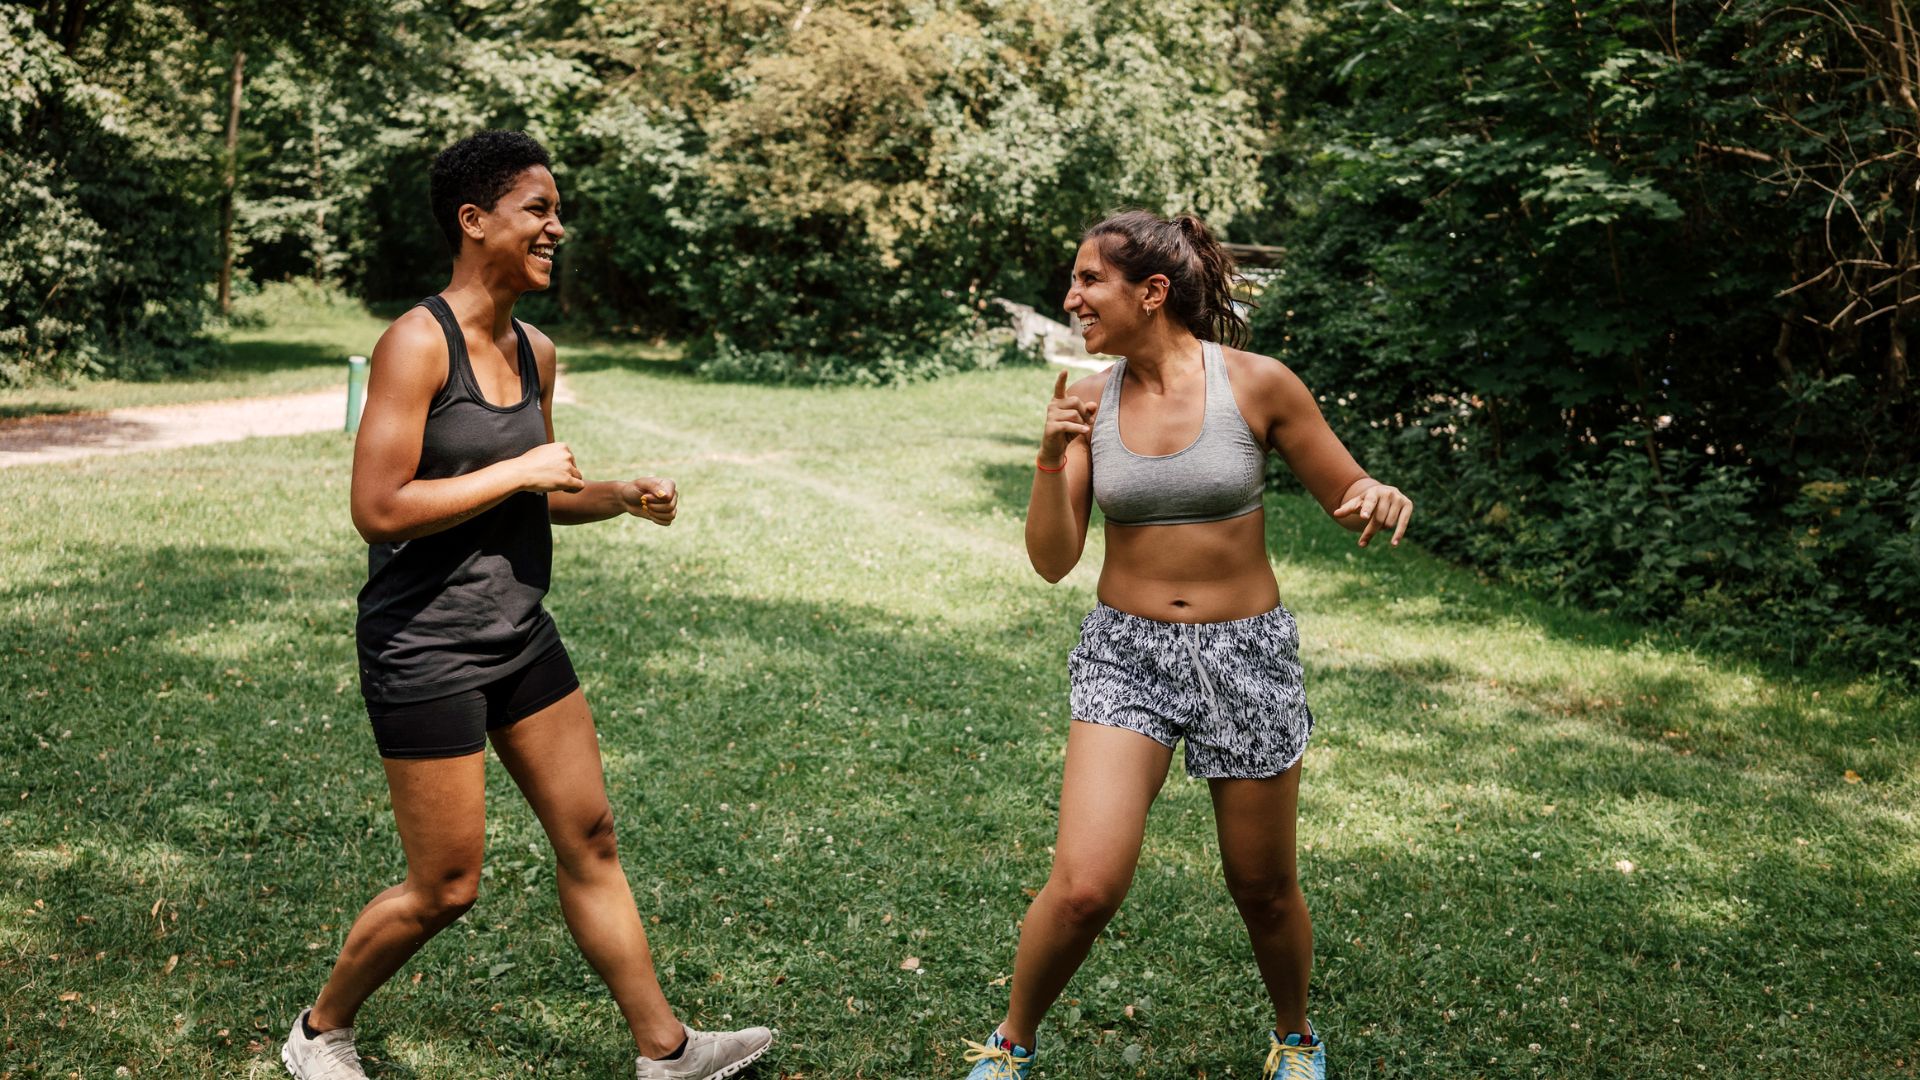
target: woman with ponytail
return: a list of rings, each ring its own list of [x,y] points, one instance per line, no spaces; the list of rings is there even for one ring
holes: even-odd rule
[[[1148,811],[1164,781],[1176,742],[1185,739],[1185,769],[1210,781],[1225,880],[1249,933],[1257,965],[1275,1011],[1262,1078],[1324,1080],[1325,1051],[1305,1016],[1313,936],[1295,868],[1295,824],[1301,760],[1314,722],[1304,697],[1294,617],[1282,606],[1267,554],[1262,496],[1266,453],[1277,452],[1335,522],[1357,532],[1360,547],[1384,532],[1396,546],[1407,530],[1413,504],[1401,491],[1368,477],[1329,428],[1305,385],[1279,361],[1242,350],[1248,327],[1232,303],[1234,264],[1200,219],[1129,211],[1102,220],[1082,237],[1064,307],[1082,322],[1089,351],[1123,357],[1105,371],[1071,385],[1062,372],[1047,407],[1026,522],[1026,545],[1033,567],[1056,583],[1080,561],[1093,503],[1105,513],[1106,554],[1093,610],[1069,659],[1072,708],[1053,872],[1026,914],[1016,956],[1008,1013],[986,1044],[972,1044],[970,1080],[1025,1080],[1034,1063],[1038,1026],[1123,900],[1139,857]]]

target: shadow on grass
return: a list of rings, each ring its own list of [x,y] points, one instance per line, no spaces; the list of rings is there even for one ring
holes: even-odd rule
[[[0,421],[22,419],[43,416],[73,414],[76,410],[72,405],[48,402],[22,402],[20,403],[0,403]]]
[[[298,560],[266,547],[172,544],[137,550],[68,541],[56,566],[0,588],[0,649],[21,679],[0,702],[0,753],[30,774],[29,797],[8,805],[8,844],[0,852],[6,902],[35,911],[0,962],[83,995],[15,1028],[11,1050],[44,1066],[154,1059],[158,1039],[177,1075],[237,1075],[275,1051],[282,1027],[322,979],[354,910],[402,869],[353,676],[351,628],[358,559]],[[957,642],[934,620],[904,620],[860,604],[760,600],[689,587],[660,607],[642,599],[656,573],[646,559],[616,571],[570,567],[554,600],[600,723],[603,751],[630,872],[662,941],[667,987],[695,1025],[722,1026],[719,1010],[787,1019],[833,1064],[846,971],[835,956],[866,941],[848,915],[914,911],[929,895],[1021,898],[1022,867],[980,868],[982,838],[1029,835],[1030,850],[1042,846],[1050,793],[1033,784],[987,796],[960,780],[1034,740],[1024,691],[993,707],[981,701],[979,675],[1011,664],[997,637]],[[475,1062],[538,1061],[560,1076],[620,1076],[620,1027],[564,933],[537,827],[494,769],[489,870],[479,909],[413,965],[426,982],[398,981],[376,1001],[366,1051],[389,1062],[376,1076],[475,1074]],[[134,1020],[71,1030],[96,1006]],[[170,1020],[178,994],[193,998],[193,1025]],[[891,990],[856,979],[849,993],[878,1002]],[[506,1004],[475,1023],[475,994]],[[930,774],[960,785],[930,797]],[[787,1052],[782,1068],[808,1062],[802,1050]]]
[[[338,368],[344,381],[349,355],[335,347],[308,342],[263,340],[231,341],[224,345],[222,362],[179,378],[184,381],[207,381],[238,376],[260,375],[291,369],[314,368]],[[374,341],[367,341],[361,356],[371,351]]]
[[[697,377],[690,364],[684,360],[682,346],[671,342],[615,341],[564,338],[557,343],[560,361],[569,373],[586,374],[607,371],[633,371],[655,376],[670,376]]]
[[[1414,655],[1315,672],[1316,693],[1374,706],[1318,734],[1302,819],[1316,846],[1302,859],[1320,930],[1316,1017],[1325,1017],[1347,1076],[1532,1075],[1487,1068],[1534,1043],[1547,1076],[1690,1075],[1683,1048],[1740,1046],[1747,1057],[1803,1052],[1805,1035],[1777,1016],[1817,1006],[1821,1031],[1869,1076],[1916,1033],[1913,1013],[1883,1007],[1920,976],[1901,935],[1916,915],[1911,825],[1794,780],[1792,759],[1745,771],[1650,737],[1622,738],[1612,717],[1557,714],[1528,697],[1492,697],[1466,661]],[[1064,727],[1060,666],[1078,599],[1058,590],[962,633],[935,613],[900,617],[871,605],[733,594],[722,553],[709,573],[643,548],[628,562],[557,559],[553,606],[595,709],[628,872],[650,921],[668,993],[695,1027],[772,1019],[786,1034],[764,1074],[912,1076],[959,1073],[931,1059],[989,1024],[1029,892],[1046,878]],[[0,967],[47,991],[38,1012],[17,1012],[9,1051],[52,1071],[162,1058],[173,1075],[236,1075],[271,1058],[282,1026],[321,980],[353,910],[401,870],[383,788],[352,680],[351,620],[358,558],[298,559],[291,550],[184,543],[140,549],[68,541],[52,570],[0,586],[0,647],[13,676],[0,703],[0,753],[17,768],[0,871],[18,918]],[[372,1003],[367,1046],[389,1077],[541,1071],[574,1077],[629,1074],[619,1022],[565,936],[537,826],[493,769],[487,874],[479,906]],[[1149,828],[1149,854],[1123,916],[1068,992],[1084,1013],[1050,1021],[1059,1075],[1126,1075],[1111,1028],[1154,1044],[1150,1075],[1241,1074],[1256,1067],[1224,1044],[1238,1028],[1261,1031],[1260,988],[1208,842],[1203,791],[1173,783]],[[1737,729],[1739,717],[1683,679],[1642,688]],[[1127,1017],[1144,984],[1156,1001]]]

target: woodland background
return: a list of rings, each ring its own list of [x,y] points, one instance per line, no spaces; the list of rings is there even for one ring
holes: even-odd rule
[[[1055,310],[1079,230],[1116,206],[1199,211],[1231,240],[1282,249],[1250,289],[1256,348],[1295,367],[1369,470],[1414,494],[1430,548],[1564,603],[1612,610],[1703,648],[1915,678],[1920,571],[1920,416],[1911,366],[1920,312],[1920,41],[1905,3],[1459,0],[1451,3],[954,0],[648,0],[641,2],[13,0],[0,6],[0,384],[175,375],[213,362],[235,297],[277,290],[343,296],[380,310],[439,287],[446,255],[425,210],[427,164],[439,147],[482,126],[525,128],[553,150],[569,228],[557,286],[523,314],[571,334],[668,340],[708,379],[898,383],[1014,360],[994,298]]]

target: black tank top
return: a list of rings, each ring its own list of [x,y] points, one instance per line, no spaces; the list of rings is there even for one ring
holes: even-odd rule
[[[546,494],[520,491],[494,507],[449,529],[402,542],[370,544],[368,581],[360,593],[357,641],[363,694],[370,703],[397,704],[433,699],[480,686],[515,672],[560,642],[558,631],[541,604],[550,582],[552,546]],[[518,456],[547,440],[537,364],[524,328],[514,321],[523,398],[509,407],[494,406],[484,398],[473,375],[461,329],[445,301],[436,295],[420,302],[439,321],[447,339],[449,375],[429,407],[415,479],[438,479],[460,475]]]

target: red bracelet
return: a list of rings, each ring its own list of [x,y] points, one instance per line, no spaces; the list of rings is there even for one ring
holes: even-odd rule
[[[1066,466],[1063,460],[1060,466],[1050,468],[1041,463],[1039,459],[1036,457],[1035,467],[1041,471],[1048,473],[1058,473],[1064,470]]]

